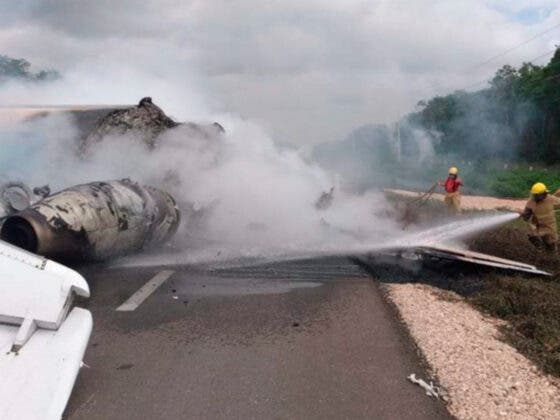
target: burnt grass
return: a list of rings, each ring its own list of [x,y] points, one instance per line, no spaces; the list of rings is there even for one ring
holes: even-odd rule
[[[514,275],[494,272],[486,274],[481,290],[466,298],[475,306],[492,315],[508,321],[508,325],[501,330],[508,342],[533,361],[545,372],[560,377],[560,266],[558,257],[544,252],[537,252],[528,241],[523,226],[516,222],[491,231],[480,234],[469,241],[470,249],[535,265],[552,273],[552,277],[534,277],[523,275]]]
[[[404,282],[417,281],[455,292],[465,297],[466,301],[485,313],[507,321],[506,325],[501,328],[503,339],[531,360],[546,373],[560,377],[560,256],[536,250],[527,239],[527,227],[524,222],[517,220],[492,230],[482,232],[465,240],[467,247],[474,251],[531,264],[553,274],[549,277],[543,277],[497,270],[481,267],[456,264],[436,265],[424,264],[420,267],[370,266],[371,274],[383,282]],[[444,218],[443,205],[439,202],[430,201],[420,208],[415,208],[415,226],[432,225],[436,221]],[[399,202],[395,207],[399,211],[407,200],[397,200],[393,197],[390,201]]]

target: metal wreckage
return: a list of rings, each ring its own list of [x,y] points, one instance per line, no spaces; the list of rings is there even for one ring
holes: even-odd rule
[[[48,185],[32,189],[22,182],[0,182],[0,350],[0,419],[60,419],[73,389],[92,330],[93,322],[91,312],[75,305],[75,297],[88,298],[90,294],[89,285],[79,273],[54,261],[80,261],[101,260],[138,251],[168,241],[177,231],[182,216],[176,201],[168,192],[127,179],[94,182],[73,186],[52,194]],[[137,106],[110,110],[105,109],[67,110],[80,122],[81,140],[78,151],[83,157],[108,134],[124,134],[132,130],[149,148],[153,148],[162,132],[179,125],[166,116],[149,98],[143,98]],[[224,132],[218,123],[206,126],[187,122],[186,129],[194,135],[213,136]],[[185,211],[189,216],[198,216],[186,204]]]
[[[180,219],[180,213],[175,201],[171,195],[164,191],[125,179],[119,181],[97,182],[71,187],[43,199],[5,218],[0,231],[0,239],[31,252],[57,260],[102,260],[112,256],[127,254],[144,248],[153,244],[161,244],[170,238],[177,230]]]
[[[48,185],[31,190],[27,185],[19,182],[8,182],[0,185],[0,239],[31,252],[60,261],[80,261],[101,260],[138,251],[151,246],[161,244],[170,239],[177,230],[181,219],[177,201],[167,192],[151,186],[142,185],[129,179],[92,182],[70,187],[51,195]],[[147,97],[141,100],[137,106],[108,110],[102,111],[98,109],[73,111],[81,132],[77,150],[80,156],[84,157],[107,136],[132,134],[150,149],[154,149],[160,135],[165,131],[180,126],[186,127],[188,133],[209,138],[224,133],[223,127],[217,123],[206,125],[190,123],[176,123]]]
[[[210,209],[197,209],[190,203],[178,203],[169,192],[126,179],[122,180],[99,181],[70,187],[54,194],[50,193],[48,185],[32,189],[20,182],[8,182],[0,185],[0,239],[28,251],[60,261],[82,261],[101,260],[136,252],[151,246],[163,244],[175,234],[182,218],[184,223],[195,220],[200,221]],[[141,142],[150,150],[156,148],[164,133],[182,126],[182,134],[188,138],[216,139],[226,131],[219,123],[203,124],[176,122],[165,114],[149,97],[144,97],[136,106],[105,108],[71,108],[64,111],[74,119],[78,130],[76,153],[86,159],[97,145],[110,136],[125,136]],[[390,241],[366,252],[370,260],[388,254],[399,257],[407,256],[424,261],[460,262],[539,274],[547,274],[533,266],[460,249],[447,247],[431,241],[415,245],[400,243],[395,246]],[[335,190],[331,189],[321,194],[315,204],[318,213],[327,210],[333,202]],[[326,228],[353,235],[357,232],[346,232],[321,220]],[[31,118],[41,118],[48,114],[43,112]]]
[[[48,186],[32,189],[20,182],[0,183],[0,374],[0,419],[58,419],[62,416],[81,366],[93,325],[91,313],[87,310],[73,305],[74,296],[89,297],[89,285],[80,274],[47,258],[58,260],[101,260],[138,251],[168,241],[177,231],[181,219],[181,205],[184,220],[200,217],[186,202],[180,205],[168,192],[127,179],[94,182],[73,186],[52,194]],[[143,98],[137,106],[117,109],[68,110],[79,122],[80,139],[79,154],[85,156],[108,135],[133,134],[150,148],[156,147],[160,134],[179,125],[168,117],[148,98]],[[546,275],[533,266],[460,249],[444,247],[437,243],[401,241],[393,244],[389,242],[374,249],[363,250],[363,261],[370,266],[385,261],[386,256],[426,261],[459,262]],[[194,135],[210,138],[221,135],[225,130],[217,123],[206,125],[187,123],[182,126]],[[315,205],[318,211],[328,210],[334,199],[334,188],[320,196]]]
[[[21,182],[0,182],[0,350],[0,419],[57,419],[61,418],[80,368],[92,329],[92,317],[90,311],[74,306],[74,297],[88,298],[90,294],[88,283],[79,273],[53,261],[97,261],[131,253],[167,242],[177,231],[181,218],[178,203],[168,192],[127,179],[93,182],[69,187],[53,194],[47,185],[33,189]],[[172,121],[148,98],[144,98],[136,107],[112,109],[67,110],[75,119],[80,132],[78,148],[80,156],[85,157],[105,136],[132,133],[152,149],[160,133],[181,124]],[[197,135],[213,135],[222,131],[221,126],[190,124],[186,127]],[[30,118],[42,118],[41,114]]]

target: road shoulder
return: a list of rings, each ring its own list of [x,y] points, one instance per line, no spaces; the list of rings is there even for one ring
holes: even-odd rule
[[[395,306],[444,391],[450,413],[460,419],[474,418],[495,419],[557,418],[560,407],[560,392],[555,379],[541,373],[537,367],[513,348],[500,339],[501,335],[499,328],[504,322],[482,314],[467,303],[457,294],[422,284],[388,284],[383,286],[388,298]]]

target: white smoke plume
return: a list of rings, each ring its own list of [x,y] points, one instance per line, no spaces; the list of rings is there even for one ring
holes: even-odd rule
[[[127,178],[168,190],[175,196],[181,205],[202,211],[203,215],[196,230],[180,229],[175,240],[175,247],[180,253],[186,249],[198,255],[215,256],[219,253],[222,258],[310,253],[328,249],[334,250],[361,243],[381,242],[394,235],[399,228],[385,216],[391,210],[381,193],[369,193],[358,196],[335,189],[332,207],[319,211],[315,205],[320,195],[335,185],[334,177],[303,158],[302,152],[294,149],[279,149],[264,131],[253,123],[231,115],[223,115],[216,118],[225,127],[225,135],[210,138],[194,135],[188,126],[181,126],[163,133],[154,151],[130,135],[107,137],[94,146],[85,159],[76,155],[78,131],[69,116],[55,112],[46,117],[3,127],[1,167],[5,178],[21,180],[35,186],[49,183],[54,191],[85,182]],[[184,210],[184,226],[189,225],[189,212]]]
[[[62,104],[111,103],[116,104],[133,103],[146,94],[153,95],[154,101],[177,120],[217,121],[226,129],[223,136],[214,138],[192,135],[187,126],[175,128],[162,135],[155,150],[149,150],[131,135],[107,138],[93,147],[85,160],[77,157],[79,131],[70,116],[54,112],[47,117],[18,123],[8,122],[0,126],[0,175],[6,179],[23,181],[33,186],[48,184],[56,191],[81,183],[126,178],[169,190],[183,207],[184,222],[174,241],[175,261],[165,249],[166,259],[156,259],[158,263],[194,261],[198,258],[226,258],[244,256],[300,255],[370,247],[393,241],[403,233],[382,193],[369,191],[358,195],[335,187],[333,205],[322,211],[314,206],[322,193],[337,185],[336,176],[307,161],[301,150],[279,148],[268,133],[253,122],[232,114],[216,114],[208,104],[208,100],[191,88],[192,80],[187,74],[182,80],[175,75],[165,80],[125,67],[119,70],[109,66],[105,69],[82,69],[48,85],[8,85],[0,95],[0,99],[4,104],[34,102]],[[202,213],[199,229],[186,230],[192,210]],[[422,142],[421,154],[429,157],[432,152],[427,141]],[[349,160],[346,166],[351,172],[357,170]],[[137,93],[140,86],[147,89]]]

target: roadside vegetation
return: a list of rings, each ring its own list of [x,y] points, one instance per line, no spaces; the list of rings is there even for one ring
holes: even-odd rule
[[[530,63],[524,63],[518,68],[506,64],[496,72],[486,88],[472,92],[461,90],[445,96],[438,96],[418,103],[418,111],[407,116],[408,121],[433,133],[436,140],[434,144],[435,150],[438,155],[454,154],[487,161],[492,160],[506,160],[512,162],[538,162],[551,166],[560,160],[560,150],[557,145],[560,140],[560,125],[558,121],[558,113],[560,109],[560,48],[558,48],[548,64],[541,66]]]
[[[0,85],[5,82],[12,80],[31,82],[43,82],[55,80],[60,78],[60,74],[56,71],[52,69],[42,69],[35,71],[33,71],[31,63],[23,58],[15,58],[4,55],[0,55]]]
[[[468,161],[457,158],[448,157],[437,163],[433,163],[419,168],[404,168],[399,171],[401,177],[405,179],[412,179],[417,181],[414,189],[421,191],[428,190],[435,181],[442,180],[446,177],[449,166],[458,166],[460,170],[460,176],[464,181],[464,192],[469,194],[486,195],[503,198],[526,198],[532,185],[536,182],[544,182],[552,192],[560,188],[560,166],[548,166],[538,163],[533,164],[525,163],[509,163],[502,161]],[[407,188],[406,184],[397,187]]]
[[[477,90],[460,90],[444,95],[421,100],[414,111],[395,122],[388,124],[367,124],[354,130],[345,138],[337,142],[321,144],[314,148],[313,157],[321,165],[340,175],[346,184],[358,191],[377,187],[427,190],[435,182],[445,177],[450,166],[458,167],[460,176],[465,182],[465,193],[513,198],[527,197],[530,186],[539,180],[555,191],[560,185],[560,47],[549,61],[543,65],[524,63],[518,67],[506,65],[497,70],[486,86],[482,83]]]
[[[470,302],[487,313],[507,321],[508,325],[503,330],[505,338],[522,353],[531,359],[546,372],[560,377],[560,260],[557,255],[550,255],[544,252],[538,252],[529,245],[524,229],[519,222],[514,222],[493,231],[483,233],[472,239],[470,245],[472,249],[479,251],[536,265],[552,273],[553,277],[541,278],[519,275],[510,275],[493,273],[485,276],[482,289],[468,298]]]
[[[466,241],[469,249],[496,256],[532,264],[552,273],[552,277],[538,277],[483,269],[459,273],[462,275],[434,273],[416,276],[413,281],[426,281],[434,286],[451,290],[463,295],[468,302],[483,312],[506,321],[506,326],[502,328],[503,338],[520,352],[530,359],[545,372],[560,377],[560,257],[537,251],[527,240],[525,223],[517,220],[492,230],[480,233]],[[417,209],[414,221],[415,226],[431,225],[435,222],[440,222],[444,212],[442,203],[435,200],[429,200],[424,207]],[[397,214],[401,215],[411,199],[390,195],[388,197],[395,207]]]
[[[508,65],[498,69],[486,87],[475,91],[459,90],[445,96],[438,96],[418,103],[417,110],[404,118],[405,123],[401,135],[404,150],[409,149],[412,155],[416,154],[415,145],[418,141],[416,133],[419,128],[429,136],[434,150],[434,155],[431,160],[418,167],[419,171],[429,176],[430,171],[445,175],[448,166],[458,166],[465,181],[466,190],[475,193],[484,193],[499,197],[527,197],[530,186],[537,181],[544,182],[551,190],[560,188],[560,147],[560,47],[546,65],[535,65],[531,63],[524,63],[518,68]]]

